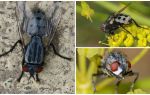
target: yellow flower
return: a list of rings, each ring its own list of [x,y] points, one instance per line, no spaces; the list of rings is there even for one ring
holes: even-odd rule
[[[134,38],[129,34],[127,34],[127,38],[125,39],[124,44],[126,47],[132,46],[134,42]]]
[[[130,34],[134,37],[138,36],[137,35],[137,32],[140,30],[137,30],[137,26],[133,24],[129,25],[125,26],[124,24],[125,29],[129,31],[131,33],[129,33],[123,29],[121,30],[124,31],[128,34]]]
[[[108,37],[108,44],[113,47],[114,45],[114,47],[119,46],[121,45],[126,35],[124,31],[119,32],[121,33],[117,33],[112,36]]]
[[[147,36],[147,41],[150,42],[150,35]]]
[[[150,28],[149,28],[146,26],[137,27],[135,24],[130,24],[132,25],[126,25],[122,26],[126,29],[124,29],[120,27],[120,28],[116,30],[114,35],[109,35],[107,38],[107,42],[109,42],[104,44],[107,44],[112,47],[116,46],[119,47],[119,46],[122,47],[122,46],[129,47],[134,46],[143,47],[150,46],[150,43],[147,42],[150,42]],[[129,31],[126,31],[127,30]]]
[[[83,16],[90,20],[92,22],[91,16],[95,15],[94,14],[94,10],[90,8],[90,7],[86,2],[82,1],[81,4],[82,9],[81,14]]]
[[[138,41],[138,45],[136,46],[141,47],[146,47],[147,45],[147,39],[145,38],[140,38]]]
[[[147,32],[143,30],[145,29],[139,29],[139,31],[137,33],[137,37],[138,39],[143,38],[145,38],[147,33],[145,33]]]

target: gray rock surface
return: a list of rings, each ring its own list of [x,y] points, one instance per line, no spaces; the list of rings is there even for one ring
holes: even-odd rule
[[[75,54],[74,47],[75,49],[74,38],[75,34],[74,29],[74,2],[47,2],[43,1],[45,2],[38,2],[43,10],[51,10],[50,6],[55,6],[55,4],[58,4],[63,11],[62,18],[58,28],[60,30],[56,33],[56,37],[53,41],[57,47],[57,50],[63,55],[70,57],[74,58],[73,59],[72,61],[68,61],[59,57],[58,56],[54,54],[53,50],[51,49],[45,57],[45,62],[44,69],[40,74],[39,72],[39,77],[42,81],[39,83],[35,83],[37,82],[32,79],[28,80],[29,76],[29,73],[25,73],[20,83],[16,82],[16,80],[19,76],[21,72],[21,65],[22,57],[21,46],[19,45],[15,48],[13,52],[12,52],[7,55],[0,58],[0,93],[31,93],[47,94],[54,93],[75,93],[75,71],[74,52]],[[0,2],[0,54],[4,53],[4,52],[9,50],[12,45],[19,39],[19,35],[17,32],[17,25],[15,13],[16,2],[10,2],[4,1],[6,2]],[[37,3],[37,2],[26,2],[31,6],[32,6]]]

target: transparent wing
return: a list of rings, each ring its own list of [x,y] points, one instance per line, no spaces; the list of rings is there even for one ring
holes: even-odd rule
[[[22,46],[23,44],[22,48],[24,49],[25,47],[23,35],[23,33],[22,35],[23,31],[23,29],[22,31],[23,27],[24,15],[25,17],[24,12],[25,6],[25,2],[16,2],[16,10],[15,11],[17,23],[18,30],[16,31],[20,34],[19,35],[22,42]]]
[[[54,37],[55,33],[56,32],[59,25],[61,19],[61,15],[62,13],[61,9],[60,9],[57,7],[56,7],[53,12],[50,19],[49,19],[47,24],[48,26],[48,34],[47,32],[48,36],[48,44],[46,45],[50,45],[50,44],[52,41]]]

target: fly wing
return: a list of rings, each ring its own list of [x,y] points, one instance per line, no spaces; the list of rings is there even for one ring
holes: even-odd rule
[[[24,15],[25,17],[24,13],[25,15],[24,11],[25,7],[25,2],[16,2],[16,10],[15,10],[17,25],[18,29],[17,33],[18,31],[20,38],[22,42],[22,46],[23,50],[25,47],[23,35],[23,22],[25,18]]]
[[[62,13],[61,9],[60,9],[57,7],[55,7],[55,8],[49,20],[48,21],[48,25],[47,23],[48,27],[48,34],[47,32],[48,36],[48,41],[47,45],[49,46],[52,41],[54,37],[55,33],[56,32],[59,25],[61,19],[61,15]]]

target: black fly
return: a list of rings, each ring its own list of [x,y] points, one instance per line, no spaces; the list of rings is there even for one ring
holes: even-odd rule
[[[112,14],[112,15],[108,17],[104,24],[102,24],[101,29],[103,32],[107,33],[112,35],[115,34],[115,30],[116,30],[121,27],[122,28],[127,32],[131,34],[131,32],[127,30],[124,26],[124,25],[128,25],[133,23],[138,27],[145,28],[140,26],[141,25],[138,25],[136,21],[128,15],[120,13],[127,8],[131,3],[128,4],[117,12]]]
[[[136,76],[130,87],[130,90],[133,90],[134,85],[137,79],[138,79],[139,73],[135,72],[134,73],[131,69],[131,65],[130,62],[127,58],[125,54],[122,53],[117,51],[112,51],[114,52],[111,52],[107,55],[103,56],[105,57],[100,56],[101,58],[101,66],[99,66],[99,69],[97,73],[95,74],[93,74],[92,79],[92,80],[94,87],[94,92],[96,91],[94,79],[94,77],[102,77],[100,78],[104,77],[102,78],[107,77],[114,77],[118,80],[116,84],[116,93],[118,93],[118,87],[122,79],[124,79],[124,77],[129,76],[134,76],[134,75]]]
[[[56,6],[52,14],[51,18],[46,17],[45,12],[40,9],[36,7],[31,11],[30,11],[32,15],[31,17],[26,13],[25,6],[25,2],[19,2],[17,3],[16,12],[18,27],[18,31],[20,35],[20,39],[12,46],[10,50],[0,55],[0,57],[4,56],[13,51],[15,47],[16,47],[18,43],[21,44],[23,52],[22,68],[22,72],[20,76],[17,80],[19,83],[24,73],[25,72],[29,72],[30,76],[29,80],[31,77],[35,79],[34,75],[36,75],[36,81],[40,81],[38,74],[39,73],[43,70],[44,58],[45,53],[47,53],[47,51],[51,46],[53,49],[55,54],[65,59],[70,60],[72,59],[62,55],[57,52],[53,43],[52,44],[52,40],[54,36],[61,18],[61,12],[56,12],[59,10],[57,5],[57,8]],[[27,33],[31,38],[31,39],[27,45],[25,45],[23,34],[23,33]],[[47,37],[48,41],[46,46],[44,46],[43,38],[46,37]],[[23,14],[22,21],[21,23],[20,19],[19,12]]]

